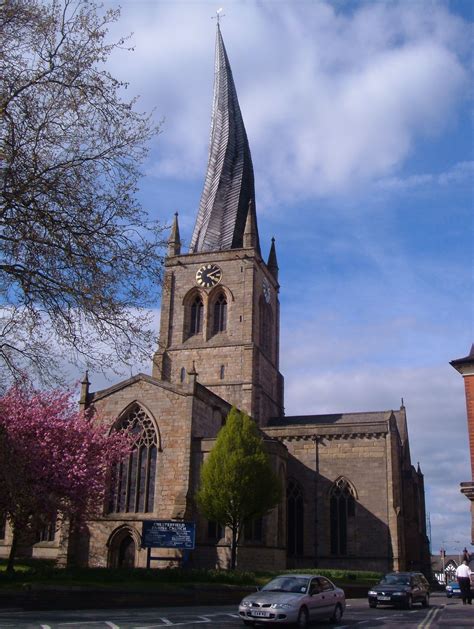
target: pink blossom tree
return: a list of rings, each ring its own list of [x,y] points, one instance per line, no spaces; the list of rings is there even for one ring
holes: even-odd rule
[[[12,526],[13,536],[7,571],[13,571],[14,560],[18,544],[22,537],[60,514],[62,519],[70,519],[76,523],[98,515],[102,512],[106,496],[107,478],[110,467],[130,450],[130,440],[126,433],[116,432],[108,433],[103,422],[96,416],[92,419],[79,410],[71,392],[53,391],[47,392],[34,390],[30,385],[23,384],[12,387],[0,400],[0,517],[6,517]]]

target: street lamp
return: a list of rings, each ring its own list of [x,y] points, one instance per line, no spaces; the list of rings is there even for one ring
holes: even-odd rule
[[[445,561],[446,551],[444,547],[443,546],[440,550],[441,561],[442,565],[442,583],[444,583],[446,582],[445,571]]]

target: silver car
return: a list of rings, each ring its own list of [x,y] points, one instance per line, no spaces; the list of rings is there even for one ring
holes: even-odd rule
[[[276,577],[267,584],[259,591],[244,598],[239,605],[239,614],[245,625],[253,625],[257,623],[280,624],[295,624],[299,627],[306,627],[309,622],[320,619],[328,619],[335,624],[341,620],[345,607],[345,598],[344,591],[336,586],[327,578],[319,575],[297,574],[288,574]]]

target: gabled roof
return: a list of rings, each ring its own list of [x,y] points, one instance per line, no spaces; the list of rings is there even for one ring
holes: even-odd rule
[[[214,96],[213,105],[208,165],[198,213],[191,241],[190,252],[196,252],[238,248],[243,247],[243,238],[249,206],[255,207],[254,175],[251,155],[231,69],[218,23],[216,38]],[[260,253],[258,234],[257,230],[255,247]]]
[[[185,387],[168,383],[143,373],[139,373],[127,379],[115,384],[110,387],[90,393],[88,397],[88,403],[92,403],[97,401],[135,384],[141,381],[146,382],[155,386],[161,388],[171,391],[179,395],[189,395],[189,390]]]

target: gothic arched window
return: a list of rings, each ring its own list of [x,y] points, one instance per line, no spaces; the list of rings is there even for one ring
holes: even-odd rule
[[[214,303],[213,312],[213,333],[215,334],[226,330],[227,322],[227,302],[226,297],[224,293],[220,293]]]
[[[244,529],[244,540],[248,542],[263,542],[263,518],[259,517],[245,524]]]
[[[348,544],[348,519],[355,516],[355,500],[354,491],[348,481],[342,477],[335,481],[330,491],[330,522],[331,544],[331,554],[336,555],[346,555]]]
[[[116,430],[126,430],[132,435],[133,445],[131,452],[120,462],[115,465],[112,471],[111,486],[108,512],[137,513],[145,513],[152,512],[154,507],[154,500],[157,459],[157,433],[153,422],[143,409],[139,405],[135,405],[116,426]]]
[[[262,350],[266,353],[271,355],[273,331],[273,314],[271,306],[262,299],[259,306],[260,324],[260,343]]]
[[[203,302],[200,296],[196,296],[194,300],[191,305],[190,335],[198,334],[202,332],[203,318]]]
[[[287,551],[290,556],[301,556],[304,552],[304,545],[303,541],[304,535],[304,501],[303,492],[300,484],[293,480],[290,480],[287,486]]]

